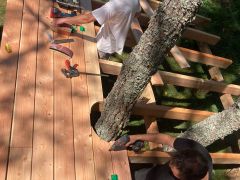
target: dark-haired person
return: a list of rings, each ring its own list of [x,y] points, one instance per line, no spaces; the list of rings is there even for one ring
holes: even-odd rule
[[[104,58],[107,59],[111,54],[115,53],[121,54],[123,50],[124,44],[131,24],[134,17],[138,15],[141,9],[140,5],[139,0],[111,0],[101,7],[91,12],[85,13],[74,17],[58,18],[54,19],[54,25],[60,25],[65,23],[70,24],[78,24],[76,25],[84,24],[96,21],[101,25],[101,27],[97,35],[97,47],[99,54],[100,58]]]
[[[130,135],[130,141],[125,146],[129,146],[138,140],[153,142],[159,144],[164,144],[174,148],[176,151],[171,157],[170,161],[165,164],[161,165],[157,165],[151,168],[147,168],[139,170],[135,172],[135,180],[202,180],[206,180],[211,179],[211,174],[213,167],[211,158],[207,150],[200,144],[192,140],[183,138],[177,138],[164,134],[158,133],[160,134],[148,134]]]

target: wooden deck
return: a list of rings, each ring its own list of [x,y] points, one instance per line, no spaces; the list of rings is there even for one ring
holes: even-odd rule
[[[0,93],[0,180],[49,180],[53,179],[60,180],[105,180],[110,179],[111,174],[117,174],[119,179],[129,180],[131,178],[127,152],[123,151],[115,153],[108,151],[109,144],[99,139],[91,127],[90,120],[90,113],[92,105],[97,102],[103,100],[102,91],[102,86],[100,76],[81,74],[78,78],[66,79],[61,72],[61,68],[64,68],[64,61],[68,58],[60,53],[49,50],[49,43],[46,34],[47,29],[57,39],[65,38],[52,33],[48,25],[49,21],[49,10],[52,5],[51,1],[47,0],[31,1],[33,0],[8,0],[4,27],[0,53],[0,80],[1,84]],[[78,63],[80,72],[100,74],[96,45],[95,42],[95,34],[94,23],[85,25],[86,32],[82,33],[77,33],[70,37],[76,41],[64,45],[68,47],[74,52],[74,57],[70,60],[72,64]],[[91,0],[82,0],[82,6],[91,11]],[[7,53],[4,48],[6,43],[10,43],[13,53]]]

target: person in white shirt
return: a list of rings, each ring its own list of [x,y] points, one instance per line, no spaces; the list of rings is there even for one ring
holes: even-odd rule
[[[100,58],[108,59],[111,54],[116,53],[120,54],[122,53],[127,34],[133,19],[136,15],[141,9],[139,2],[139,0],[111,0],[101,7],[93,11],[73,17],[59,18],[54,19],[54,25],[58,26],[64,23],[71,24],[83,24],[92,22],[97,21],[101,26],[96,38],[97,38],[97,47],[99,54]]]

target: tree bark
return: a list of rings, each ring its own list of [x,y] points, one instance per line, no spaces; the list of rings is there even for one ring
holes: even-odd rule
[[[101,115],[95,126],[97,134],[104,140],[109,141],[116,138],[119,132],[126,124],[128,122],[131,111],[137,99],[148,83],[152,75],[156,72],[158,67],[161,63],[165,54],[173,47],[180,36],[184,28],[194,17],[201,3],[201,0],[164,0],[151,18],[148,28],[142,36],[138,44],[123,65],[121,72],[112,90],[106,99],[104,110]]]
[[[194,125],[189,129],[179,136],[185,138],[192,139],[200,143],[205,147],[211,144],[215,141],[221,139],[222,139],[226,136],[231,134],[235,131],[238,131],[240,128],[240,98],[239,98],[232,107],[219,113],[215,114],[200,122]]]

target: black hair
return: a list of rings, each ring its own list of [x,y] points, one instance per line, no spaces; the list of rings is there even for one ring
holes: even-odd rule
[[[204,158],[202,154],[197,151],[193,149],[189,149],[185,150],[179,151],[173,154],[171,159],[170,163],[178,169],[180,173],[180,179],[183,180],[199,180],[205,177],[208,171],[208,163],[206,159]]]

